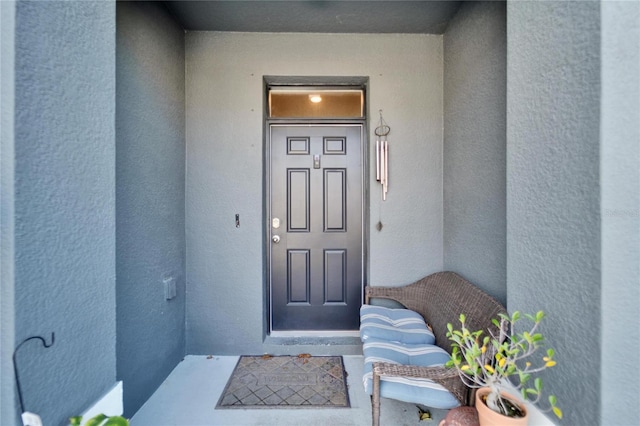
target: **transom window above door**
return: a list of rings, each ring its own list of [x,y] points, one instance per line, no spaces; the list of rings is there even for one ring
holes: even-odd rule
[[[268,102],[270,118],[364,118],[364,90],[352,89],[334,89],[292,88],[273,88],[268,91],[269,97]]]

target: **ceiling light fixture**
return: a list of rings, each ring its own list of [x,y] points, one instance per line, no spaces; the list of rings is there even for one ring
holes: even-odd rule
[[[321,96],[316,94],[311,94],[313,95],[309,95],[309,100],[314,103],[318,103],[322,101],[322,100]]]

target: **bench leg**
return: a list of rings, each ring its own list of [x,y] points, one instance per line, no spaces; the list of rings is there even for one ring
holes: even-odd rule
[[[373,380],[372,403],[372,426],[380,426],[380,376],[373,371]]]

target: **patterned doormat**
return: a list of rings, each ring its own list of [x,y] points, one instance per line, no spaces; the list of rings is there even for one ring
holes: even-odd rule
[[[334,408],[350,406],[346,381],[346,374],[341,356],[311,356],[306,353],[296,356],[241,356],[215,408],[312,408],[325,407]]]

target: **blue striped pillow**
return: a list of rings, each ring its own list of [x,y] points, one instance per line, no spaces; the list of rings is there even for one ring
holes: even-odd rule
[[[363,345],[364,362],[363,381],[365,390],[368,394],[372,395],[372,366],[374,362],[385,362],[406,365],[429,366],[443,366],[450,358],[449,354],[443,349],[434,345],[412,345],[371,339]],[[442,409],[450,409],[460,405],[456,397],[442,386],[429,379],[409,377],[396,377],[382,376],[381,381],[381,396],[413,403],[421,403],[430,407]]]
[[[393,309],[379,306],[363,305],[360,311],[360,338],[364,342],[371,338],[413,344],[435,344],[435,337],[432,331],[428,327],[421,315],[416,312],[406,309]]]

